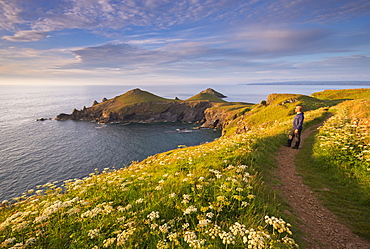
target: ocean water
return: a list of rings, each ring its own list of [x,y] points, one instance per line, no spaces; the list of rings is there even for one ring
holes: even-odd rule
[[[120,95],[138,86],[0,86],[0,201],[20,196],[23,192],[48,182],[61,181],[77,178],[83,178],[97,169],[101,171],[105,168],[119,168],[124,167],[134,161],[140,161],[151,155],[177,148],[180,145],[190,146],[212,141],[221,135],[221,131],[210,129],[195,130],[193,124],[172,123],[139,124],[117,125],[101,125],[94,122],[82,121],[57,121],[53,120],[35,121],[39,118],[52,118],[61,113],[71,113],[74,108],[81,109],[85,106],[91,106],[94,100],[101,101],[104,97],[111,98]],[[327,86],[323,85],[301,86],[291,86],[282,85],[278,86],[238,85],[219,85],[210,87],[228,96],[227,101],[236,101],[258,103],[272,93],[292,93],[309,94],[327,89],[360,88],[365,86]],[[211,86],[189,85],[187,86],[144,86],[138,87],[166,98],[175,98],[186,99]]]

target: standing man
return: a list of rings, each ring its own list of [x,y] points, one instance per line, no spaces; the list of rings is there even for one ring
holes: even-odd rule
[[[288,141],[286,145],[287,147],[291,147],[292,142],[295,136],[295,145],[291,148],[294,149],[298,149],[300,143],[300,139],[301,135],[302,127],[304,119],[304,114],[302,111],[302,106],[296,106],[295,111],[297,113],[294,118],[293,122],[293,126],[290,131],[289,133],[289,137]]]

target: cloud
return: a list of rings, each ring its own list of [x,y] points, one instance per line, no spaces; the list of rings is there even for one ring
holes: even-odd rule
[[[118,32],[127,29],[135,28],[150,30],[164,30],[178,25],[193,26],[203,26],[207,24],[236,25],[271,25],[291,23],[302,24],[310,22],[325,22],[345,20],[349,18],[364,15],[370,12],[370,3],[366,0],[355,0],[350,3],[346,1],[329,0],[325,1],[326,8],[323,8],[323,3],[318,1],[293,1],[289,0],[269,1],[263,1],[253,0],[249,1],[239,0],[180,0],[176,1],[164,0],[79,0],[56,0],[50,1],[46,4],[38,4],[33,0],[26,1],[22,0],[13,0],[9,3],[4,0],[0,0],[0,26],[6,30],[30,30],[57,31],[65,29],[87,29],[92,31],[107,30],[114,30]],[[36,36],[30,41],[35,41],[36,37],[42,38],[42,36]],[[16,26],[23,23],[22,28]],[[104,34],[109,35],[109,31]]]
[[[333,31],[326,29],[296,29],[275,27],[266,29],[266,28],[259,26],[250,29],[238,31],[234,35],[236,42],[240,47],[244,46],[248,54],[252,56],[279,56],[300,55],[310,53],[315,53],[328,52],[329,48],[332,48],[333,44],[328,42],[328,39],[335,34]]]
[[[19,24],[24,22],[20,17],[21,9],[15,2],[11,1],[4,0],[0,0],[0,27],[3,29],[7,30],[11,30],[15,28],[15,24]]]
[[[297,68],[312,69],[317,69],[319,68],[339,73],[344,71],[349,72],[354,71],[352,70],[367,72],[370,64],[370,55],[351,55],[349,56],[337,56],[329,58],[325,58],[314,62],[303,62],[296,65]]]
[[[149,50],[134,46],[122,43],[123,44],[106,44],[99,46],[89,47],[77,49],[72,51],[72,52],[79,61],[81,63],[72,65],[73,66],[78,66],[83,68],[110,67],[129,67],[133,68],[142,66],[143,65],[156,65],[161,63],[165,63],[169,61],[175,59],[170,55],[164,51]]]
[[[43,31],[29,30],[23,30],[25,31],[20,31],[16,33],[12,36],[3,36],[2,39],[10,41],[19,42],[24,42],[37,41],[42,39],[46,37],[47,36],[47,32]]]

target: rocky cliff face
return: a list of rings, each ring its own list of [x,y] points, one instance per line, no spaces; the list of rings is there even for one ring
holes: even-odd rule
[[[135,89],[122,95],[110,100],[106,100],[101,103],[94,102],[93,106],[79,110],[74,109],[72,114],[61,114],[56,117],[56,120],[89,120],[96,121],[100,123],[129,122],[186,122],[202,124],[203,127],[214,128],[223,128],[225,120],[231,115],[224,110],[219,110],[212,108],[218,104],[208,100],[186,101],[160,99],[156,95],[151,95],[139,89]],[[132,103],[131,100],[134,96],[138,101],[138,103]],[[151,99],[148,101],[143,101],[143,95]],[[127,102],[128,98],[130,101],[129,105]]]

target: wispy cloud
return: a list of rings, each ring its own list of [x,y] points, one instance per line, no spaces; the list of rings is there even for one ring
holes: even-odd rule
[[[20,24],[24,22],[20,15],[21,11],[22,11],[18,3],[12,1],[0,0],[0,27],[3,29],[8,30],[12,30],[14,29],[16,24]]]
[[[370,77],[365,67],[370,66],[368,58],[370,39],[369,25],[363,20],[370,21],[370,2],[366,0],[329,0],[321,1],[301,0],[297,1],[285,0],[270,1],[258,0],[64,0],[43,1],[34,0],[0,0],[0,74],[41,72],[45,74],[87,74],[126,75],[160,75],[164,79],[166,75],[188,77],[216,77],[221,78],[221,74],[234,77],[254,77],[274,75],[312,75],[315,69],[335,77],[335,67]]]
[[[43,31],[29,30],[23,30],[18,32],[12,36],[3,36],[2,39],[18,42],[24,42],[37,41],[42,39],[46,37],[47,36],[47,32]]]

